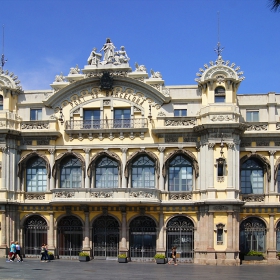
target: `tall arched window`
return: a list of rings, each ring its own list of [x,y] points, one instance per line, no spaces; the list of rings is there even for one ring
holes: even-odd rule
[[[262,252],[266,252],[266,242],[265,244],[266,236],[266,228],[265,223],[261,220],[257,218],[248,218],[241,223],[240,228],[240,252],[245,254],[251,250]]]
[[[102,157],[96,165],[95,180],[95,187],[98,188],[117,188],[118,186],[118,163],[115,161],[107,157]]]
[[[61,162],[60,177],[60,187],[63,188],[79,188],[81,187],[82,179],[82,173],[81,164],[80,160],[75,157],[67,157]]]
[[[154,188],[155,186],[155,164],[148,156],[144,155],[139,157],[132,163],[132,168],[131,172],[132,176],[132,188]]]
[[[241,193],[246,194],[262,194],[264,191],[264,172],[263,167],[260,161],[256,159],[249,159],[241,165]]]
[[[169,191],[190,191],[192,190],[193,180],[193,169],[191,164],[186,158],[181,155],[177,155],[171,162],[170,160],[169,169],[169,174],[168,178],[169,184]]]
[[[224,103],[225,101],[225,88],[220,86],[219,86],[215,88],[215,103]]]
[[[47,189],[47,173],[46,164],[44,160],[42,158],[38,157],[34,157],[29,160],[28,161],[26,167],[26,191],[29,192],[45,192]]]

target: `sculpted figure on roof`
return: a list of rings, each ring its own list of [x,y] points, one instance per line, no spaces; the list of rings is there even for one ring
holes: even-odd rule
[[[113,43],[111,42],[110,38],[107,38],[106,43],[105,43],[100,51],[104,50],[104,55],[103,59],[102,64],[106,64],[112,62],[113,62],[115,54],[115,47]]]
[[[88,61],[88,65],[98,65],[101,59],[102,55],[102,54],[96,52],[97,49],[95,48],[93,48],[92,52],[91,52],[89,57],[87,61]]]

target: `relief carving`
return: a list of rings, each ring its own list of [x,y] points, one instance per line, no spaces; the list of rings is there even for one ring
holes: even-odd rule
[[[91,197],[98,198],[112,198],[113,196],[113,192],[105,192],[99,191],[101,192],[93,192],[91,193]]]
[[[130,193],[130,197],[134,197],[145,198],[152,198],[153,196],[153,194],[148,192],[140,191],[138,192],[132,192]]]
[[[59,192],[55,193],[55,197],[62,198],[71,198],[75,196],[75,193],[73,192],[61,191],[63,192]]]
[[[192,198],[192,194],[190,193],[184,194],[186,193],[178,193],[180,194],[176,193],[178,194],[169,194],[169,199],[172,200],[191,200]]]
[[[45,194],[38,194],[26,193],[25,196],[25,200],[45,200]]]

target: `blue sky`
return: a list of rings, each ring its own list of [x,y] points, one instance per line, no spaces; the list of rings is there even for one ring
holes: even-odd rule
[[[1,17],[0,24],[5,26],[5,56],[8,60],[3,69],[16,73],[24,90],[37,89],[50,89],[49,85],[54,81],[54,77],[62,72],[65,76],[69,73],[69,69],[77,64],[82,68],[87,64],[87,59],[93,47],[101,49],[107,37],[111,39],[118,50],[121,46],[125,46],[133,71],[135,62],[145,65],[147,69],[161,72],[166,85],[190,85],[197,84],[194,80],[199,69],[206,63],[218,57],[214,51],[218,41],[218,28],[217,11],[220,16],[220,41],[224,49],[222,56],[224,60],[228,60],[240,66],[246,78],[241,84],[238,93],[242,94],[251,93],[266,93],[271,91],[280,92],[280,12],[271,12],[268,6],[270,0],[85,0],[0,0]],[[2,51],[2,31],[1,33],[1,53]]]

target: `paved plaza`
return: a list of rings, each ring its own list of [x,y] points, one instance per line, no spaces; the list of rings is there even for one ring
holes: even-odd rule
[[[163,265],[152,263],[139,263],[133,262],[121,264],[116,261],[107,261],[93,260],[89,262],[80,262],[77,260],[56,260],[49,263],[42,263],[36,259],[24,259],[24,263],[7,263],[4,258],[0,260],[0,279],[11,280],[20,279],[37,280],[54,279],[58,280],[85,279],[99,279],[103,280],[116,279],[129,279],[138,280],[142,279],[149,280],[158,279],[162,280],[179,279],[223,279],[227,280],[246,279],[278,279],[280,272],[280,266],[258,265],[243,265],[238,267],[228,266],[206,266],[190,264],[180,264],[177,266],[167,264]]]

